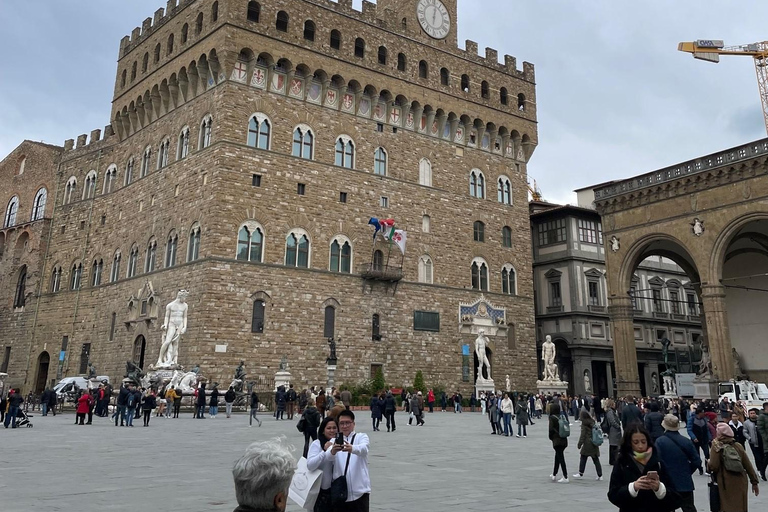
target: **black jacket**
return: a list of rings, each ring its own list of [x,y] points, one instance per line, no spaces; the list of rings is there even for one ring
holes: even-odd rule
[[[620,456],[613,468],[610,481],[608,496],[610,502],[619,508],[620,512],[672,512],[677,508],[679,501],[679,496],[675,491],[666,471],[655,450],[650,459],[641,471],[631,457]],[[640,490],[635,498],[630,495],[628,485],[650,471],[657,471],[661,482],[666,486],[666,495],[662,500],[658,499],[653,491],[647,490]]]
[[[119,406],[123,406],[127,405],[128,399],[129,394],[131,393],[129,389],[127,387],[123,386],[122,388],[121,386],[117,399],[117,405]]]
[[[24,399],[22,395],[19,393],[15,393],[12,395],[10,395],[8,399],[10,407],[18,407],[24,403]]]
[[[250,405],[252,409],[257,408],[259,403],[259,399],[258,395],[254,390],[251,395],[250,401]]]
[[[228,403],[232,403],[235,401],[236,397],[236,392],[233,390],[228,390],[225,394],[225,402]]]
[[[664,435],[665,431],[662,426],[662,422],[665,416],[660,412],[651,412],[646,414],[644,418],[644,424],[645,428],[650,434],[653,440],[655,441],[659,438]]]
[[[155,395],[149,394],[144,399],[143,406],[143,410],[148,411],[146,410],[151,410],[155,409],[157,404]]]
[[[197,405],[200,406],[205,406],[206,404],[206,394],[205,385],[203,384],[198,390]]]
[[[633,403],[627,403],[623,408],[621,414],[621,418],[622,426],[625,430],[629,424],[634,422],[638,422],[642,423],[642,415],[638,407]]]
[[[384,412],[392,412],[396,411],[396,402],[394,396],[390,395],[387,395],[384,400]]]
[[[213,406],[216,407],[218,406],[219,394],[220,394],[217,388],[214,388],[211,392],[210,397],[209,406]]]
[[[316,431],[322,421],[322,417],[316,407],[309,406],[305,410],[302,416],[306,419],[307,425],[305,432],[308,432],[312,430]]]
[[[562,438],[559,433],[559,417],[550,414],[549,419],[549,427],[548,432],[549,438],[552,442],[553,448],[562,447],[568,447],[568,438]]]

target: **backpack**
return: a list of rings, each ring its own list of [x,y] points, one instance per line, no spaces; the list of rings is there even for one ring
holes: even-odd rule
[[[570,433],[570,428],[569,421],[565,418],[561,416],[558,420],[559,431],[559,435],[561,438],[565,438],[569,437]]]
[[[602,428],[595,424],[592,428],[591,437],[592,443],[597,447],[601,446],[604,441]]]
[[[727,444],[725,444],[723,448],[723,464],[726,470],[726,471],[739,474],[743,474],[745,470],[738,452],[734,446]]]
[[[603,419],[600,425],[600,427],[605,434],[609,434],[610,432],[610,425],[607,418],[607,414]]]
[[[127,406],[128,408],[132,408],[134,405],[134,394],[131,392],[128,397],[127,400]]]

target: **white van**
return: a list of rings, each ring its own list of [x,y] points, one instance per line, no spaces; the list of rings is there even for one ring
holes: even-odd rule
[[[88,385],[88,381],[85,377],[76,377],[67,377],[61,380],[53,389],[59,397],[73,390],[75,384],[81,389],[87,389]],[[109,376],[97,376],[96,378],[99,383],[103,381],[109,382]],[[99,387],[96,383],[94,387]]]

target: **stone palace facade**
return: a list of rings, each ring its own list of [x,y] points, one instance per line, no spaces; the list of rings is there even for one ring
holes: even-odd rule
[[[351,0],[218,0],[172,0],[121,41],[110,125],[56,147],[25,141],[0,163],[4,215],[0,241],[0,357],[10,385],[37,392],[58,378],[86,373],[89,360],[100,374],[119,380],[129,359],[146,368],[158,359],[165,305],[183,288],[189,291],[189,326],[181,340],[179,362],[220,383],[228,383],[239,361],[244,359],[249,379],[273,377],[284,357],[298,387],[325,384],[329,337],[336,340],[339,360],[335,383],[359,384],[380,367],[391,385],[411,384],[417,370],[423,370],[426,384],[460,388],[467,397],[475,380],[469,348],[482,328],[489,337],[488,351],[498,384],[509,373],[513,389],[534,389],[537,370],[526,166],[537,144],[534,67],[487,50],[482,58],[474,41],[457,47],[457,0],[382,0],[353,10]],[[373,234],[371,217],[394,219],[396,228],[407,231],[406,253]]]

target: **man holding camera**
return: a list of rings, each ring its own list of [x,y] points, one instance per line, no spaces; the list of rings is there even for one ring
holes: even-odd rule
[[[337,421],[341,432],[336,443],[332,448],[332,454],[335,458],[333,474],[334,479],[344,476],[346,471],[347,493],[347,501],[338,510],[345,512],[368,512],[371,487],[368,469],[369,438],[366,434],[355,432],[355,414],[349,410],[344,410],[339,414]]]

